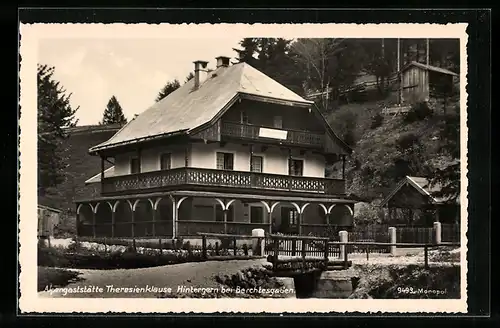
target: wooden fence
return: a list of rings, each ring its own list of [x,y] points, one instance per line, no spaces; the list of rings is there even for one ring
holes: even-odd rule
[[[294,236],[290,235],[286,236],[272,235],[273,236],[279,236],[278,238],[270,237],[265,238],[265,244],[264,249],[265,255],[273,254],[277,254],[285,256],[299,256],[322,257],[326,254],[331,257],[337,257],[341,254],[339,248],[329,244],[330,239],[326,238],[306,236]]]

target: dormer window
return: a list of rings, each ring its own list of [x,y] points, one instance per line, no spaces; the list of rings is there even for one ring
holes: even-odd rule
[[[140,173],[141,170],[140,165],[140,161],[139,157],[134,157],[130,159],[130,172],[131,174],[135,174]]]
[[[274,116],[273,125],[274,128],[278,129],[282,129],[282,116]]]

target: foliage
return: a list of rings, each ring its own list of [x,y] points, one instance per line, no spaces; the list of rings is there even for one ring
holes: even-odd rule
[[[109,100],[105,109],[103,113],[103,118],[100,124],[105,125],[118,124],[122,125],[127,123],[127,120],[123,114],[123,110],[120,104],[114,94]]]
[[[38,191],[39,196],[46,194],[65,180],[64,170],[66,167],[66,162],[62,154],[64,150],[62,146],[62,141],[68,137],[66,129],[75,126],[78,122],[75,117],[78,108],[74,109],[70,103],[71,94],[67,95],[60,83],[54,79],[55,68],[38,64],[37,70],[38,104],[37,102],[38,116]]]
[[[79,274],[78,272],[61,269],[52,268],[46,267],[38,267],[38,272],[37,276],[38,282],[38,291],[43,291],[47,288],[52,288],[63,287],[76,280]]]
[[[172,80],[174,81],[170,81],[162,88],[157,97],[155,100],[157,102],[161,100],[176,90],[180,87],[180,82],[176,79]]]
[[[383,125],[384,117],[379,113],[378,113],[372,118],[372,122],[370,127],[371,129],[375,129]]]
[[[404,116],[404,122],[408,124],[411,123],[424,120],[425,119],[432,116],[433,112],[432,110],[426,102],[420,102],[415,104],[411,107],[411,108]]]
[[[190,81],[190,80],[194,78],[194,74],[195,73],[191,72],[186,76],[185,83],[186,83]]]

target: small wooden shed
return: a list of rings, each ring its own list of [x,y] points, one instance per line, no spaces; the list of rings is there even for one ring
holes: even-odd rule
[[[44,205],[38,204],[38,237],[52,237],[54,234],[54,227],[60,222],[61,211],[57,209],[50,207]]]
[[[441,186],[437,184],[431,187],[428,179],[423,177],[416,177],[406,176],[387,196],[379,205],[388,209],[388,221],[394,221],[397,216],[396,210],[406,210],[405,216],[410,221],[417,219],[421,224],[428,225],[437,222],[455,224],[459,224],[460,206],[459,202],[451,203],[445,199],[434,196],[435,193],[441,190]]]
[[[442,97],[451,94],[456,80],[458,78],[458,74],[449,70],[413,61],[409,63],[401,69],[401,102],[406,104],[427,101],[432,97]]]

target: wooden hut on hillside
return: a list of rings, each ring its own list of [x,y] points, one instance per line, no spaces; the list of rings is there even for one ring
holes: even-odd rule
[[[401,102],[403,103],[409,104],[418,102],[429,101],[431,97],[441,97],[452,93],[455,80],[459,75],[449,70],[413,61],[401,69]]]
[[[387,221],[393,224],[398,223],[413,224],[431,226],[433,222],[438,222],[452,224],[458,224],[460,216],[460,205],[458,200],[454,203],[447,202],[447,199],[434,196],[441,189],[440,185],[431,186],[427,178],[406,176],[387,196],[380,204],[380,206],[388,209],[387,214]],[[402,222],[401,217],[406,221]]]

